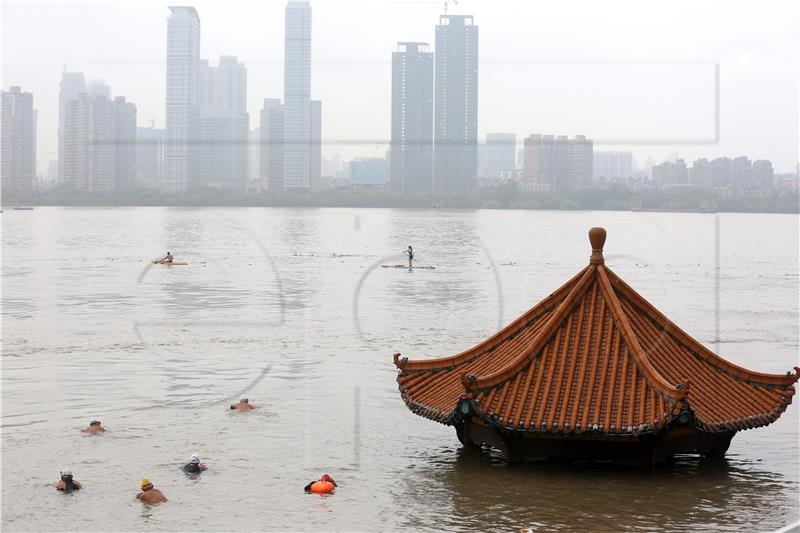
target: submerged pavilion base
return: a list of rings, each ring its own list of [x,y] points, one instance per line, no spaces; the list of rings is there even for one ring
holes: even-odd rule
[[[588,433],[538,433],[515,431],[490,427],[481,420],[473,418],[462,421],[455,426],[461,444],[475,446],[488,445],[500,450],[508,462],[540,461],[546,460],[607,461],[624,464],[647,465],[670,460],[677,454],[698,454],[710,457],[723,457],[735,432],[706,433],[687,425],[667,428],[658,432],[633,435],[599,436]]]

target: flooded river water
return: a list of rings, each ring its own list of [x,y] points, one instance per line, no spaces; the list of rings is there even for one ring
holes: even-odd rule
[[[334,209],[44,208],[3,212],[2,325],[2,527],[4,531],[65,530],[301,530],[512,531],[522,529],[602,531],[773,530],[798,519],[798,407],[796,401],[774,425],[737,434],[724,463],[711,465],[690,457],[653,470],[543,464],[507,465],[494,454],[462,449],[453,430],[410,413],[398,394],[392,352],[418,358],[451,355],[475,344],[546,296],[587,264],[590,251],[586,233],[591,226],[607,227],[606,264],[687,332],[728,359],[753,370],[782,373],[798,364],[798,218],[788,215]],[[170,501],[148,509],[134,498],[142,477],[149,477]],[[330,497],[303,494],[305,483],[327,471],[340,485]],[[52,489],[62,467],[70,467],[85,490],[65,496]],[[410,242],[420,263],[436,270],[381,269],[380,264],[400,262]],[[197,479],[189,479],[178,469],[195,452],[210,469]],[[109,428],[104,436],[90,438],[79,432],[95,415]],[[243,394],[258,408],[249,413],[231,413],[227,406]],[[148,261],[168,251],[189,266],[152,266]],[[719,280],[716,275],[715,219],[719,219]]]

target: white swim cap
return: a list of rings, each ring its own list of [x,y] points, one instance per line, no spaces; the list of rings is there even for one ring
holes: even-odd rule
[[[198,464],[200,463],[200,459],[199,455],[195,453],[196,454],[192,454],[190,459],[190,463],[194,464]]]
[[[94,416],[90,418],[90,423],[100,422],[100,421],[96,416],[95,418]]]
[[[61,476],[71,476],[73,475],[70,469],[68,468],[63,468],[65,469],[61,470]]]

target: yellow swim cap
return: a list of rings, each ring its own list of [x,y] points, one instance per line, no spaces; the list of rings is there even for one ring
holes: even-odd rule
[[[146,486],[151,485],[151,480],[150,482],[149,478],[143,478],[141,482],[141,488],[145,488]]]

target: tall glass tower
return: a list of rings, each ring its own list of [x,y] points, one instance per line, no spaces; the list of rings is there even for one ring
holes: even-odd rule
[[[284,129],[283,146],[283,189],[311,188],[311,135],[312,131],[310,94],[311,90],[311,6],[307,0],[288,0],[285,10],[284,87],[283,116]]]
[[[170,6],[171,14],[168,19],[167,44],[166,122],[165,164],[163,189],[167,191],[185,191],[197,176],[198,167],[197,158],[200,127],[199,87],[200,19],[194,7],[185,6]]]
[[[433,154],[433,83],[434,59],[427,43],[415,42],[399,42],[397,51],[392,54],[392,101],[390,167],[390,184],[394,189],[404,192],[432,192]]]
[[[477,137],[478,91],[478,26],[474,25],[472,16],[454,15],[441,15],[435,34],[434,174],[434,188],[437,192],[450,193],[469,192],[477,189]]]

